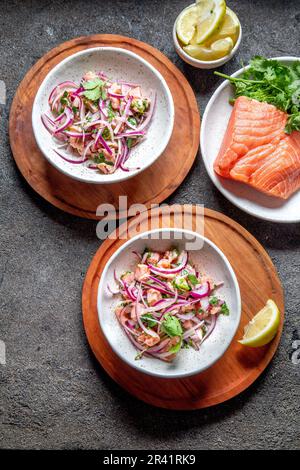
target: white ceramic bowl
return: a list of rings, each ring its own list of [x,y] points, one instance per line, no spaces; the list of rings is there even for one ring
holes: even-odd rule
[[[187,63],[197,68],[204,69],[210,69],[219,67],[223,65],[227,62],[234,56],[238,49],[240,45],[242,37],[242,27],[239,21],[240,29],[240,33],[236,43],[233,48],[231,52],[227,55],[219,59],[211,61],[203,61],[192,57],[184,51],[178,40],[176,31],[177,21],[182,12],[181,12],[176,19],[173,28],[173,40],[176,51],[181,58]],[[184,11],[191,7],[196,3],[190,5],[183,10]]]
[[[209,240],[196,233],[187,230],[165,228],[142,233],[123,244],[111,258],[105,267],[99,284],[97,301],[99,322],[103,332],[111,347],[118,356],[129,365],[142,372],[155,376],[169,378],[178,378],[196,374],[210,367],[224,354],[231,342],[237,330],[240,321],[241,309],[241,301],[239,287],[235,274],[228,260],[218,247]],[[176,246],[180,249],[188,249],[192,261],[217,281],[224,281],[224,286],[217,291],[227,303],[230,310],[230,316],[220,315],[213,333],[201,346],[200,352],[191,348],[181,350],[178,355],[172,363],[167,363],[151,357],[144,357],[139,360],[135,360],[137,351],[132,344],[122,329],[113,310],[121,299],[119,295],[113,296],[107,292],[107,284],[114,287],[114,269],[118,276],[126,270],[133,269],[136,264],[136,257],[131,251],[143,252],[146,246],[152,249],[167,250],[171,246]],[[189,244],[192,240],[197,241],[197,248],[192,250]]]
[[[150,64],[139,56],[128,50],[112,47],[98,47],[81,51],[65,59],[51,70],[42,83],[38,91],[33,105],[32,122],[35,138],[40,149],[50,163],[63,173],[75,179],[89,183],[114,183],[122,181],[134,176],[148,167],[156,161],[166,148],[172,133],[174,121],[174,104],[169,88],[161,74]],[[72,80],[79,83],[84,73],[90,70],[95,71],[102,70],[113,78],[141,84],[143,92],[147,95],[154,89],[157,94],[156,108],[145,139],[138,145],[132,149],[131,155],[128,161],[128,166],[133,168],[140,167],[140,169],[127,172],[118,169],[114,174],[104,175],[99,172],[88,169],[86,164],[75,165],[67,162],[60,158],[53,150],[56,146],[51,136],[42,124],[41,114],[49,111],[47,100],[52,89],[59,83],[65,80]]]
[[[202,157],[209,176],[214,184],[226,198],[239,208],[249,214],[264,220],[280,223],[294,223],[300,221],[300,190],[296,191],[288,200],[282,200],[278,198],[267,195],[243,183],[219,177],[214,171],[213,165],[219,151],[228,123],[233,108],[229,103],[229,99],[234,96],[234,88],[228,80],[224,80],[214,93],[206,107],[201,124],[200,144]],[[296,57],[278,57],[274,58],[285,64],[289,64],[300,59]],[[234,77],[239,76],[245,69],[242,68],[232,75]]]

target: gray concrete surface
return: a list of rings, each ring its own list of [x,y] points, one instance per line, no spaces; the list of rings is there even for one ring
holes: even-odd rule
[[[235,399],[216,407],[196,412],[173,412],[153,408],[129,396],[106,375],[90,353],[83,330],[81,316],[81,287],[87,267],[100,242],[95,235],[96,223],[65,214],[51,206],[35,194],[20,175],[12,159],[7,132],[9,108],[16,88],[27,71],[43,54],[58,44],[76,36],[98,33],[120,33],[148,42],[162,51],[183,71],[195,90],[201,113],[219,81],[211,72],[194,70],[179,59],[173,48],[171,36],[172,25],[178,13],[188,2],[182,0],[90,1],[63,1],[0,1],[0,79],[5,81],[8,94],[7,106],[1,106],[0,176],[1,180],[1,225],[0,300],[1,306],[0,339],[6,343],[7,366],[0,365],[0,448],[10,448],[197,449],[292,449],[299,448],[299,366],[291,362],[292,344],[300,335],[299,225],[277,225],[261,221],[245,214],[226,201],[208,180],[200,155],[182,186],[169,198],[168,203],[204,203],[208,207],[223,212],[243,225],[265,246],[277,267],[285,287],[286,301],[286,322],[279,350],[271,364],[255,384]],[[230,73],[238,68],[241,60],[245,62],[254,54],[273,56],[300,54],[300,4],[297,0],[285,2],[281,0],[267,1],[228,0],[228,4],[237,12],[243,25],[244,35],[239,54],[222,69]]]

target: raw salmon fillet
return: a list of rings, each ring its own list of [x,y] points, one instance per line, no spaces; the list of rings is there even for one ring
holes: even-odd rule
[[[216,173],[223,177],[243,182],[269,195],[285,199],[300,188],[300,131],[294,131],[289,135],[284,132],[287,119],[287,114],[274,106],[241,96],[236,100],[220,150],[214,164],[214,169]]]

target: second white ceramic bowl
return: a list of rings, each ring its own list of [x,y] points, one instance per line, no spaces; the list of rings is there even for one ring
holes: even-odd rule
[[[176,51],[181,58],[183,60],[187,63],[197,68],[204,69],[211,69],[219,67],[223,65],[227,62],[234,56],[238,49],[240,45],[242,37],[242,27],[239,21],[240,29],[240,33],[236,43],[233,48],[231,52],[227,55],[219,59],[211,61],[203,61],[192,57],[184,51],[178,39],[176,31],[177,21],[182,12],[181,12],[176,19],[173,28],[173,40]],[[183,10],[184,11],[196,4],[195,3],[190,5]]]
[[[97,47],[81,51],[65,59],[51,70],[42,83],[38,91],[33,105],[32,122],[35,138],[40,149],[50,163],[63,173],[75,179],[85,182],[102,184],[119,182],[135,176],[155,162],[163,152],[167,145],[172,133],[174,122],[174,109],[173,98],[166,82],[159,72],[149,63],[139,56],[128,50],[112,47]],[[96,72],[101,70],[114,79],[118,79],[141,84],[143,93],[148,96],[151,90],[155,90],[157,97],[155,110],[145,139],[138,145],[133,148],[128,163],[128,167],[140,168],[127,172],[118,169],[114,174],[104,175],[99,172],[88,169],[86,164],[75,164],[69,163],[60,158],[53,150],[57,145],[43,125],[41,119],[41,113],[49,113],[48,98],[51,91],[57,84],[66,80],[71,80],[79,84],[84,73],[91,70]]]
[[[143,233],[131,239],[122,245],[109,260],[101,276],[98,291],[98,298],[97,302],[99,322],[105,337],[116,354],[129,365],[142,372],[155,376],[169,378],[178,378],[196,374],[210,367],[224,354],[231,342],[237,330],[240,321],[241,311],[241,302],[239,286],[236,276],[228,260],[219,248],[209,240],[194,232],[186,230],[164,228]],[[136,256],[131,252],[135,251],[142,253],[146,247],[155,250],[163,251],[168,249],[172,246],[176,246],[181,250],[186,248],[189,252],[190,258],[193,263],[217,281],[224,281],[224,286],[218,289],[218,293],[228,304],[231,314],[227,316],[220,315],[213,333],[201,346],[200,351],[196,351],[192,348],[181,350],[173,362],[169,363],[150,357],[144,357],[139,360],[135,360],[137,352],[121,327],[114,312],[116,306],[121,300],[120,296],[111,296],[107,290],[107,285],[114,286],[114,269],[118,275],[127,270],[133,270],[136,264]],[[193,250],[189,245],[192,240],[197,242]]]

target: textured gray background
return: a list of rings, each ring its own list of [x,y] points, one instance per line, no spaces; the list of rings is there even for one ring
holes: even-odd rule
[[[179,12],[187,4],[186,0],[85,1],[0,1],[0,78],[7,84],[8,102],[1,110],[0,178],[1,184],[0,338],[7,343],[7,365],[0,368],[0,448],[35,448],[178,449],[299,448],[299,366],[291,362],[292,343],[300,334],[299,225],[277,225],[261,221],[243,213],[225,200],[209,181],[200,156],[183,184],[167,202],[174,203],[200,203],[225,213],[245,226],[265,246],[278,269],[285,287],[286,301],[286,321],[281,343],[274,360],[255,384],[235,399],[214,408],[196,412],[173,412],[152,408],[128,395],[107,376],[91,355],[83,330],[81,316],[81,287],[87,267],[99,244],[95,234],[96,223],[71,216],[52,207],[33,192],[20,175],[12,159],[7,132],[9,107],[18,84],[31,66],[46,52],[60,43],[76,36],[98,33],[119,33],[145,41],[161,50],[184,72],[194,89],[202,112],[219,81],[211,72],[194,70],[179,59],[173,49],[171,33],[174,20]],[[300,54],[300,1],[254,1],[240,0],[227,2],[239,14],[244,33],[239,54],[222,70],[232,72],[239,68],[241,59],[246,62],[256,53],[272,56]]]

